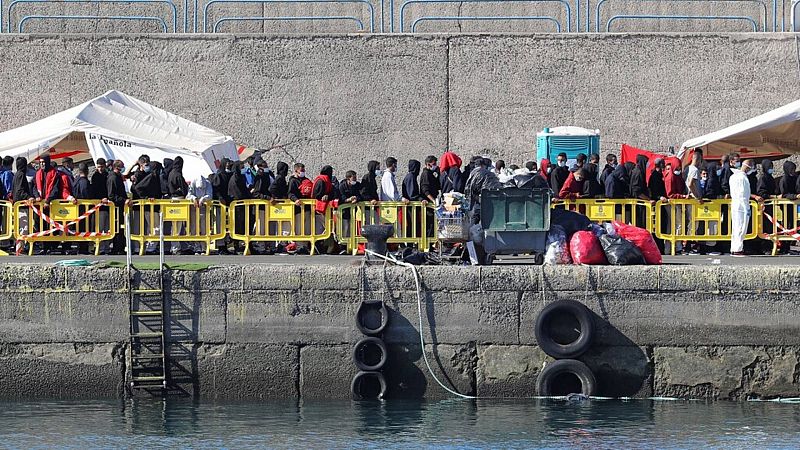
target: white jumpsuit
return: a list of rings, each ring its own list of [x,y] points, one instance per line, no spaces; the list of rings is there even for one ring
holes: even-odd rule
[[[731,214],[731,252],[739,252],[743,251],[743,243],[747,228],[750,212],[749,201],[751,193],[749,181],[745,173],[737,169],[732,169],[733,174],[730,178]]]

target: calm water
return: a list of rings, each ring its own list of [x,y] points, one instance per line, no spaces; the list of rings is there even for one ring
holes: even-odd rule
[[[800,448],[800,404],[661,401],[594,401],[576,404],[553,400],[500,401],[463,401],[363,403],[343,402],[305,403],[194,403],[188,400],[152,401],[129,401],[46,402],[42,401],[0,403],[0,448],[42,448],[65,447],[77,449],[123,447],[142,448],[364,448],[411,447],[442,448],[695,448],[699,447],[736,448]]]

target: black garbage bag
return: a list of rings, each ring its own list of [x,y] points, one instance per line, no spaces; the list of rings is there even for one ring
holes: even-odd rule
[[[413,248],[407,247],[395,252],[392,256],[397,260],[414,265],[440,265],[441,261],[437,254],[430,252],[422,252]]]
[[[551,210],[551,214],[550,223],[563,227],[568,241],[574,232],[586,230],[590,227],[591,221],[585,215],[572,211],[557,208]]]
[[[646,261],[641,251],[631,242],[619,236],[612,236],[608,234],[603,234],[599,239],[608,261],[612,265],[645,265]]]

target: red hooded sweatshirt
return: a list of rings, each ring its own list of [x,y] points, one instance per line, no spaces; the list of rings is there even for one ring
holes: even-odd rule
[[[557,196],[562,199],[576,199],[580,197],[583,191],[585,180],[577,181],[574,177],[574,172],[570,173],[560,191]]]

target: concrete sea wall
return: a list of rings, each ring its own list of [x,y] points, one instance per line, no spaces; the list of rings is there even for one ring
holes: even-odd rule
[[[574,299],[586,304],[594,314],[598,331],[594,347],[580,358],[597,374],[600,395],[747,399],[751,397],[800,396],[800,268],[776,267],[675,266],[622,268],[496,266],[475,268],[422,267],[425,351],[438,377],[462,392],[473,395],[513,397],[534,395],[536,378],[549,359],[538,347],[533,333],[536,316],[545,305],[557,299]],[[171,271],[167,275],[171,377],[181,392],[205,398],[348,398],[355,367],[351,360],[352,345],[361,337],[354,320],[358,304],[365,299],[381,299],[390,310],[390,323],[384,334],[391,355],[385,371],[390,397],[433,398],[448,396],[427,373],[419,346],[417,300],[413,278],[406,269],[391,267],[255,264],[214,267],[204,271]],[[119,397],[125,395],[126,355],[129,351],[128,304],[124,269],[78,268],[5,264],[0,267],[0,397]],[[155,271],[136,272],[133,286],[141,288],[157,286]]]
[[[618,152],[621,143],[660,150],[786,104],[800,97],[800,37],[789,34],[706,34],[466,35],[318,35],[304,36],[218,35],[0,35],[0,129],[22,126],[115,88],[232,136],[244,144],[271,149],[270,162],[301,160],[314,172],[324,164],[332,164],[338,173],[352,168],[363,174],[367,160],[396,155],[404,172],[406,160],[454,149],[462,154],[487,153],[518,163],[534,158],[535,133],[548,126],[575,125],[601,129],[603,152]]]

